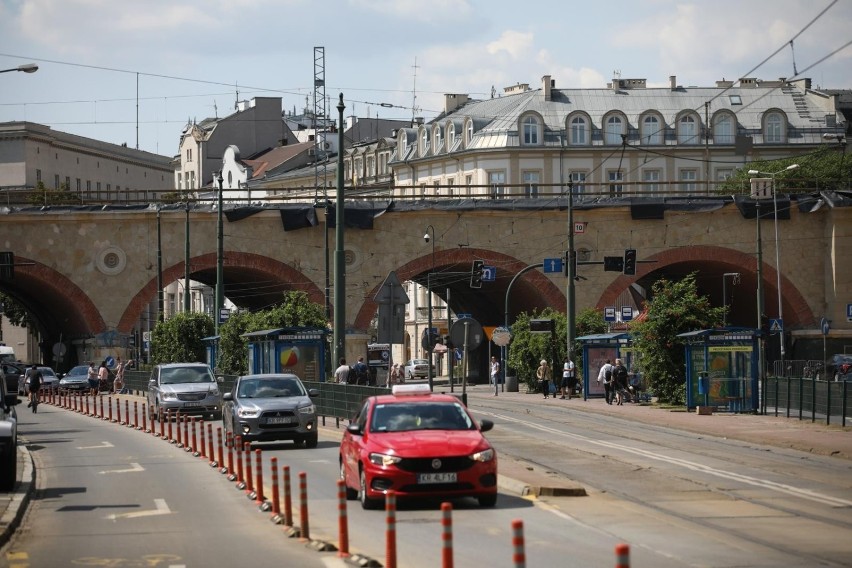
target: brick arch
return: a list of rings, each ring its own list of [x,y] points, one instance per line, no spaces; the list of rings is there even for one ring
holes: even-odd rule
[[[434,257],[434,268],[462,264],[470,265],[475,259],[485,259],[487,264],[498,265],[501,273],[516,274],[528,266],[528,264],[515,258],[497,251],[473,248],[435,250]],[[525,285],[535,289],[545,306],[555,309],[564,309],[566,300],[563,292],[539,271],[532,270],[524,274]],[[433,261],[431,252],[405,263],[395,270],[400,281],[404,282],[433,268]],[[380,282],[366,294],[366,299],[357,313],[353,326],[357,330],[366,330],[378,308],[377,304],[373,299],[382,283]]]
[[[289,282],[293,291],[304,291],[312,302],[325,305],[325,294],[305,275],[288,265],[265,256],[251,253],[228,251],[223,255],[223,268],[235,268],[248,269],[268,276],[274,280],[283,280]],[[120,332],[129,333],[152,298],[157,297],[157,277],[148,281],[138,293],[133,297],[122,315],[118,328]],[[211,253],[193,257],[190,261],[193,271],[213,269],[217,267],[217,254]],[[179,262],[163,270],[162,281],[166,283],[185,277],[185,262]]]
[[[21,296],[34,298],[41,307],[64,314],[68,320],[76,322],[74,326],[70,326],[64,333],[68,334],[73,328],[73,334],[84,335],[95,334],[103,331],[108,327],[97,307],[83,290],[63,274],[37,261],[18,256],[15,263],[23,265],[15,267],[15,278],[13,287],[17,287]]]
[[[667,250],[642,260],[656,260],[654,264],[637,263],[635,276],[620,275],[607,287],[601,295],[595,308],[600,309],[614,305],[620,294],[633,283],[661,268],[685,262],[696,263],[715,263],[729,266],[743,272],[756,273],[755,257],[750,254],[722,247],[708,246],[689,246]],[[782,274],[781,279],[782,297],[785,322],[785,327],[815,327],[816,319],[806,300],[793,283]],[[763,263],[764,293],[769,297],[777,296],[777,272],[775,268]]]

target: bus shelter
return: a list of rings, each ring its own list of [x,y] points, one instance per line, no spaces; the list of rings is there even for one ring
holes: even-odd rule
[[[605,363],[609,362],[614,365],[616,359],[622,359],[624,365],[633,376],[639,377],[638,371],[631,347],[631,338],[628,332],[614,332],[616,333],[596,334],[578,337],[575,339],[582,344],[583,366],[583,389],[584,399],[591,397],[605,397],[605,391],[603,383],[598,383],[597,378],[601,368]]]
[[[689,332],[677,335],[685,341],[686,371],[686,395],[687,407],[691,409],[701,406],[713,407],[731,412],[753,412],[759,409],[758,383],[759,359],[759,331],[751,328],[739,328],[725,327]]]
[[[304,381],[322,382],[326,381],[327,329],[317,328],[289,327],[263,330],[246,333],[240,336],[248,340],[248,368],[250,374],[265,373],[293,373]]]
[[[206,337],[201,339],[205,346],[206,360],[205,362],[213,369],[215,374],[218,361],[218,347],[220,337],[219,335]]]

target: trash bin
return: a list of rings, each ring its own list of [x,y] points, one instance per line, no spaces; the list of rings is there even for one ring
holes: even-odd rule
[[[517,376],[507,375],[506,380],[505,388],[507,392],[518,392],[519,390],[518,380]]]
[[[702,373],[698,379],[698,393],[700,396],[704,396],[708,395],[710,390],[709,385],[709,377],[705,374]]]

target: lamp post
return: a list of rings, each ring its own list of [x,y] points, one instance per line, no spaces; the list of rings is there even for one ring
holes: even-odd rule
[[[432,248],[432,252],[430,268],[427,274],[427,308],[428,312],[427,319],[427,339],[428,365],[427,378],[430,391],[433,389],[433,370],[432,366],[433,360],[432,327],[432,304],[431,281],[431,274],[434,269],[435,240],[434,235],[434,228],[431,224],[426,227],[426,232],[423,237],[425,242],[429,243],[431,239]]]
[[[793,164],[782,170],[774,173],[762,172],[755,170],[749,170],[748,174],[751,176],[760,175],[769,175],[771,179],[771,185],[774,213],[774,224],[775,240],[777,288],[778,318],[781,323],[781,328],[779,332],[780,357],[782,373],[784,368],[785,349],[784,338],[781,280],[780,253],[778,225],[778,217],[777,194],[775,180],[777,174],[795,170],[799,168],[799,164]],[[758,215],[758,227],[760,222]]]
[[[340,361],[345,355],[345,320],[346,314],[345,297],[345,282],[344,213],[344,162],[343,158],[344,146],[344,139],[343,114],[345,107],[343,100],[343,93],[339,93],[338,113],[338,151],[336,183],[335,216],[335,237],[336,241],[334,259],[334,319],[333,328],[334,350],[334,362]]]
[[[223,176],[221,171],[218,171],[218,177],[214,176],[219,186],[219,190],[217,198],[217,255],[215,308],[214,318],[216,335],[218,335],[221,311],[224,305],[223,261],[223,216],[222,212],[223,206]]]
[[[188,195],[185,207],[185,263],[184,286],[184,299],[183,297],[184,312],[187,313],[190,311],[190,228],[189,215],[190,209]]]
[[[18,71],[26,73],[33,73],[38,70],[38,66],[34,63],[27,63],[14,68],[0,70],[0,73],[13,72]]]

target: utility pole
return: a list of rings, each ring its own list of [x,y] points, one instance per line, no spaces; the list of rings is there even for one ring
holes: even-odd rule
[[[345,298],[345,260],[344,237],[344,172],[343,153],[344,145],[343,126],[345,106],[343,100],[343,93],[340,93],[337,107],[339,114],[338,143],[339,141],[337,172],[336,205],[336,231],[334,285],[334,322],[333,329],[334,351],[334,362],[338,361],[345,356],[345,319],[346,315]]]

